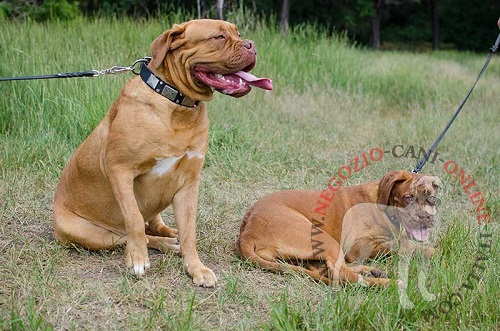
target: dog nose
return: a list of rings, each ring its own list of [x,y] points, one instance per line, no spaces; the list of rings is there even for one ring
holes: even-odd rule
[[[243,45],[246,49],[250,50],[254,49],[254,46],[255,42],[251,40],[245,40]]]
[[[435,206],[436,201],[436,197],[432,195],[430,196],[429,196],[427,200],[428,200],[429,204],[433,206],[434,204]]]

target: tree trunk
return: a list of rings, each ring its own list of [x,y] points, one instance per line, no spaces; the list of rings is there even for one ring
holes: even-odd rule
[[[439,21],[438,4],[438,0],[431,0],[432,24],[432,50],[437,50],[439,47]]]
[[[290,0],[282,0],[281,14],[280,17],[280,30],[282,34],[286,33],[288,29],[289,23],[290,2]]]
[[[197,11],[198,17],[199,19],[206,18],[207,16],[207,5],[205,0],[197,0]]]
[[[216,19],[223,20],[223,10],[224,0],[217,0],[216,7]]]
[[[370,40],[370,44],[371,48],[378,50],[380,47],[381,42],[380,37],[380,30],[381,12],[382,0],[374,0],[374,13],[372,17],[371,28],[372,28]]]

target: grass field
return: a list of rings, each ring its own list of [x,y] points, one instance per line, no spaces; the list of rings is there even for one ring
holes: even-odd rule
[[[368,289],[354,285],[336,290],[296,273],[276,274],[260,270],[238,259],[233,248],[244,213],[258,198],[281,189],[324,189],[328,179],[352,159],[377,147],[389,152],[398,144],[397,153],[385,153],[383,159],[352,175],[347,185],[377,180],[387,171],[395,169],[412,170],[420,147],[427,149],[444,127],[476,77],[485,59],[486,54],[373,52],[358,48],[337,37],[327,37],[311,27],[298,28],[285,37],[272,28],[238,19],[243,37],[255,40],[260,57],[253,73],[273,79],[275,89],[271,92],[255,90],[240,100],[217,94],[208,106],[211,123],[209,152],[203,169],[198,217],[198,248],[203,261],[216,272],[220,282],[215,289],[194,288],[177,256],[150,251],[152,266],[145,277],[138,279],[126,272],[122,249],[100,253],[64,248],[53,240],[51,224],[52,199],[61,170],[73,152],[97,124],[131,75],[46,81],[2,82],[0,88],[0,329],[5,330],[255,330],[500,330],[499,236],[500,128],[500,59],[494,58],[481,82],[438,149],[442,161],[426,165],[423,172],[439,175],[446,184],[440,210],[441,230],[436,245],[438,252],[430,262],[428,286],[438,299],[426,303],[416,289],[417,268],[413,264],[409,275],[410,299],[416,304],[413,310],[402,309],[395,285],[386,289]],[[104,69],[114,65],[129,65],[136,59],[149,54],[152,40],[182,17],[171,17],[162,21],[99,20],[41,24],[0,22],[0,77]],[[451,160],[474,179],[489,209],[492,223],[486,228],[477,224],[475,208],[459,181],[445,171],[445,160]],[[373,263],[395,278],[397,262],[395,258]],[[481,232],[493,234],[491,251],[480,248]],[[170,208],[163,217],[173,224]],[[461,300],[449,294],[460,292]]]

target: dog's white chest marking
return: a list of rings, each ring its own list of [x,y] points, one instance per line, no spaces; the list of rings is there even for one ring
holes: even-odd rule
[[[155,158],[156,163],[150,171],[150,174],[161,176],[169,172],[179,160],[186,156],[190,159],[193,158],[202,158],[205,156],[197,151],[191,151],[187,150],[186,153],[178,157],[159,158]]]
[[[181,159],[184,155],[179,157],[159,158],[155,158],[156,162],[155,166],[152,168],[150,172],[151,174],[160,176],[163,175],[171,170],[173,166],[177,163],[177,161]]]
[[[186,153],[186,154],[188,157],[189,158],[203,158],[204,156],[204,155],[196,151],[189,151],[189,149]]]

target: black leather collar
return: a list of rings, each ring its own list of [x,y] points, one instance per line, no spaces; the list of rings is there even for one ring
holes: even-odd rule
[[[386,215],[392,223],[398,226],[400,225],[400,223],[395,210],[395,207],[387,206],[384,210],[384,211]]]
[[[146,63],[142,63],[140,73],[140,75],[143,81],[156,92],[160,94],[168,99],[173,102],[180,105],[188,107],[195,107],[200,103],[185,96],[174,87],[170,85],[158,77],[154,75],[152,71],[147,67]]]

